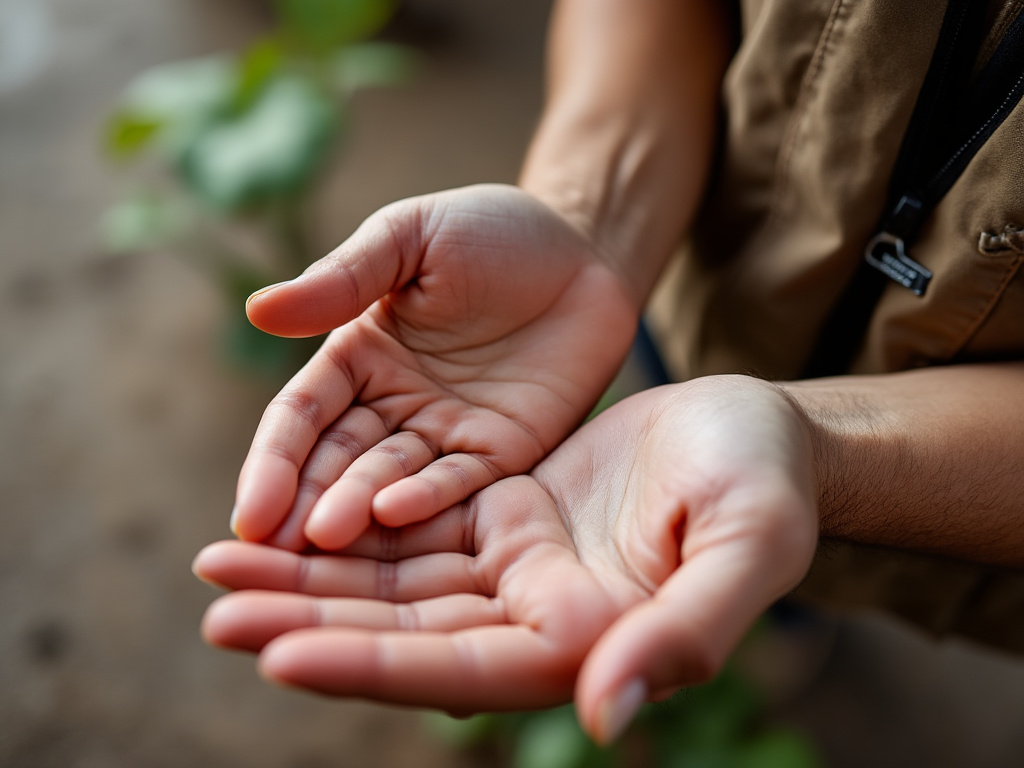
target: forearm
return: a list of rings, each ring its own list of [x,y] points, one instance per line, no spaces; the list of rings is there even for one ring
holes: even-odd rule
[[[814,446],[822,535],[858,542],[933,552],[970,560],[1020,567],[1024,566],[1024,364],[1003,364],[941,367],[899,374],[814,380],[783,385],[805,414]]]
[[[688,226],[703,193],[714,144],[720,80],[730,51],[729,29],[725,14],[714,1],[684,2],[677,0],[561,0],[555,8],[550,36],[548,98],[545,113],[524,164],[519,184],[563,214],[595,243],[599,251],[623,277],[639,306],[646,299],[670,253]]]

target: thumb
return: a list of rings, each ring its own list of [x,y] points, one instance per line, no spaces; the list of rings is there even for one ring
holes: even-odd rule
[[[808,568],[816,537],[810,535],[810,546],[781,551],[750,540],[741,540],[702,550],[685,560],[652,597],[626,612],[606,631],[588,654],[577,680],[575,697],[581,725],[598,743],[608,744],[621,734],[645,701],[663,697],[666,692],[708,681],[718,673],[735,647],[764,610],[798,583]],[[806,549],[807,555],[784,557]]]
[[[410,199],[389,205],[373,214],[343,243],[331,253],[313,264],[295,279],[263,288],[250,296],[246,303],[246,313],[253,325],[271,334],[288,337],[305,337],[325,333],[354,319],[378,299],[410,282],[418,271],[422,255],[424,213],[422,199]]]

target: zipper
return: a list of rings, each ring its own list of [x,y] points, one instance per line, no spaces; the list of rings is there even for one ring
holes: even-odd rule
[[[1024,13],[1017,14],[989,61],[972,82],[971,75],[982,42],[986,4],[977,0],[949,0],[940,33],[890,180],[889,202],[875,235],[866,244],[860,266],[827,319],[804,373],[808,377],[843,374],[862,342],[874,310],[889,280],[923,297],[933,274],[909,254],[923,224],[967,166],[969,162],[1024,96]]]
[[[923,296],[932,277],[932,272],[907,255],[906,249],[924,219],[924,205],[922,201],[910,195],[903,195],[890,215],[885,225],[868,243],[864,252],[865,263],[895,282],[910,290],[918,296]]]

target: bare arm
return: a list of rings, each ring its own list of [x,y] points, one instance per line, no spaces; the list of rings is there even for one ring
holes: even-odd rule
[[[1024,364],[1005,364],[949,366],[889,375],[823,379],[785,385],[810,423],[818,484],[822,537],[938,553],[963,559],[1017,567],[1024,567]]]
[[[523,191],[490,184],[398,202],[371,216],[349,240],[293,281],[257,292],[246,305],[250,320],[266,331],[291,337],[334,331],[322,349],[269,406],[239,479],[233,528],[240,537],[299,550],[311,542],[326,550],[344,546],[374,518],[391,526],[432,515],[501,477],[526,471],[564,439],[592,407],[626,355],[638,313],[664,261],[691,218],[702,190],[712,148],[718,86],[728,49],[726,29],[712,3],[669,0],[565,0],[556,10],[552,44],[552,78],[549,105],[523,173]]]
[[[728,20],[718,3],[669,0],[562,0],[556,6],[550,35],[548,105],[522,171],[520,185],[564,215],[591,239],[606,259],[623,275],[639,305],[647,298],[665,261],[689,225],[702,194],[712,156],[721,79],[731,48]]]
[[[561,0],[556,7],[550,41],[549,103],[521,175],[521,186],[554,207],[586,234],[626,280],[638,302],[646,298],[667,256],[689,225],[703,189],[713,145],[718,88],[731,43],[724,11],[713,2],[694,3],[669,0]],[[823,536],[942,553],[962,558],[1011,565],[1024,565],[1024,493],[1024,365],[1003,364],[984,366],[952,366],[884,376],[833,378],[785,385],[805,416],[814,440]]]
[[[218,600],[207,616],[204,629],[210,642],[260,652],[262,672],[273,679],[333,694],[444,707],[457,712],[547,705],[575,696],[585,728],[602,742],[615,738],[645,698],[711,677],[759,613],[804,578],[821,535],[1023,566],[1024,364],[999,364],[774,385],[744,377],[713,377],[645,392],[613,407],[566,439],[529,477],[509,477],[417,524],[393,503],[373,507],[392,528],[353,526],[344,552],[306,556],[252,543],[220,543],[201,553],[194,567],[205,578],[241,592]],[[555,232],[559,238],[538,237],[530,259],[504,248],[470,248],[465,264],[476,265],[480,253],[499,252],[499,269],[479,275],[485,288],[517,275],[524,287],[508,302],[518,308],[550,274],[552,257],[563,251],[565,301],[545,313],[567,341],[544,349],[533,316],[523,322],[523,356],[510,361],[528,385],[536,372],[579,357],[578,329],[604,322],[587,346],[606,355],[601,365],[580,366],[569,383],[594,387],[594,370],[610,371],[618,358],[606,340],[644,299],[699,202],[711,153],[717,87],[728,51],[727,27],[712,4],[671,0],[561,0],[554,19],[550,102],[524,169],[521,185],[560,215],[507,216],[534,201],[490,190],[482,210],[473,191],[411,207],[417,213],[438,206],[468,221],[441,243],[462,242],[487,219],[509,222],[491,232],[487,245],[513,243],[525,233]],[[548,424],[550,410],[512,390],[487,393]],[[588,313],[621,294],[605,263],[629,285],[614,322]],[[515,475],[560,441],[573,410],[538,450],[502,472]],[[249,516],[250,539],[261,539],[279,512]],[[329,451],[343,440],[320,440],[328,476],[345,468]],[[487,422],[478,429],[486,438],[502,436]],[[573,399],[576,406],[595,394],[588,390]],[[288,468],[289,493],[300,478]],[[511,332],[499,326],[500,350]],[[460,318],[444,327],[474,327]]]
[[[331,693],[445,707],[456,712],[546,705],[574,697],[587,732],[605,743],[618,735],[644,699],[713,677],[758,614],[805,577],[820,534],[1020,566],[1024,533],[1020,467],[1024,445],[1024,365],[1001,364],[777,385],[742,376],[715,376],[647,391],[613,406],[571,436],[528,477],[506,479],[417,527],[368,534],[340,556],[306,557],[234,542],[212,546],[197,559],[196,572],[217,583],[248,591],[221,599],[208,613],[204,630],[213,643],[261,652],[261,669],[274,679]],[[392,561],[395,575],[381,594],[380,560]],[[414,629],[402,617],[414,602]]]

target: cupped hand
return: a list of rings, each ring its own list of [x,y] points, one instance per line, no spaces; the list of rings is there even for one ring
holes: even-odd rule
[[[817,540],[816,492],[807,430],[790,400],[776,386],[744,377],[715,377],[647,391],[609,409],[569,438],[528,477],[506,478],[427,521],[396,528],[374,526],[342,553],[305,555],[245,542],[220,542],[200,552],[194,567],[202,578],[238,591],[214,602],[204,619],[204,635],[213,644],[259,652],[262,674],[276,681],[331,694],[442,708],[459,713],[547,706],[575,698],[582,725],[599,741],[614,739],[644,700],[711,678],[761,612],[800,581],[809,566]]]
[[[619,278],[598,255],[593,245],[554,210],[515,188],[488,184],[398,202],[371,216],[350,239],[295,280],[259,291],[248,301],[247,313],[256,326],[281,336],[308,336],[333,330],[321,349],[268,406],[240,475],[232,525],[238,537],[299,551],[311,542],[326,551],[344,547],[362,533],[373,518],[392,526],[427,518],[500,478],[528,471],[582,420],[618,369],[635,331],[638,312]]]

